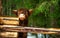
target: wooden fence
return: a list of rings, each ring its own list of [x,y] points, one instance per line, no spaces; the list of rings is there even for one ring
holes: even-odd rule
[[[60,33],[60,28],[41,28],[29,27],[24,27],[18,26],[19,22],[19,21],[17,17],[0,17],[0,19],[3,21],[0,21],[4,23],[1,25],[0,24],[0,28],[2,31],[11,32],[27,32],[36,33],[49,34],[56,34]]]

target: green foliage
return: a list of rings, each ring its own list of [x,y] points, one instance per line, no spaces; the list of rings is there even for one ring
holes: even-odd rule
[[[51,6],[51,3],[50,5],[47,1],[45,2],[44,2],[37,7],[36,7],[34,12],[36,13],[33,15],[36,15],[40,13],[47,13],[45,12],[49,11],[49,6]],[[47,5],[48,5],[48,6],[47,7]]]
[[[47,28],[51,27],[54,27],[54,25],[51,26],[52,22],[55,22],[52,20],[56,20],[57,23],[57,20],[60,16],[59,9],[58,0],[52,0],[48,1],[43,1],[43,2],[39,4],[40,5],[36,7],[33,13],[30,18],[30,22],[29,20],[30,24],[33,24],[34,27],[49,27]],[[57,27],[59,27],[58,22],[56,26]]]

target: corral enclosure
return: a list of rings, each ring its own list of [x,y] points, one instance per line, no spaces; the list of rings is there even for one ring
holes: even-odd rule
[[[60,12],[59,14],[60,10],[59,11],[60,7],[60,4],[59,6],[60,2],[59,0],[0,0],[1,4],[0,2],[1,9],[0,7],[0,16],[12,17],[16,17],[16,15],[12,13],[13,10],[22,8],[33,9],[33,13],[29,18],[29,25],[28,26],[32,27],[36,27],[43,28],[41,27],[48,28],[60,28]],[[30,36],[28,37],[27,35],[28,38],[31,37],[30,38],[34,37],[39,38],[59,38],[60,36],[60,34],[49,34],[51,35],[47,34],[42,34],[38,33],[40,34],[30,34]],[[7,35],[10,36],[10,32],[4,32],[6,35],[7,37]],[[13,32],[12,31],[11,35],[12,37],[14,33],[14,35],[17,34]],[[0,34],[5,35],[3,33]],[[7,20],[6,22],[8,22]],[[11,21],[10,20],[10,22],[11,22]],[[29,33],[28,34],[29,36]],[[32,37],[32,35],[33,35],[33,36]],[[15,35],[15,37],[16,37],[16,36]]]

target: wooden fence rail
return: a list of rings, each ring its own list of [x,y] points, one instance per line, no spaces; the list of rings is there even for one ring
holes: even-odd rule
[[[19,21],[17,17],[0,17],[0,24],[2,21],[2,24],[7,25],[18,25],[19,23]]]
[[[11,32],[28,32],[37,33],[50,34],[56,34],[60,33],[60,27],[59,29],[57,28],[41,28],[29,27],[25,27],[17,26],[19,23],[19,19],[16,17],[0,17],[0,22],[4,23],[2,24],[4,25],[0,25],[0,29],[4,31]]]
[[[12,25],[14,26],[8,25],[4,25],[2,26],[1,24],[0,29],[4,30],[2,31],[13,32],[27,32],[36,33],[49,34],[56,34],[60,33],[60,29],[56,28],[38,28],[30,27],[26,27],[16,26]]]

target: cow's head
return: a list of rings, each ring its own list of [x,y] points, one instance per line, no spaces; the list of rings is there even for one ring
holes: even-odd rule
[[[29,17],[32,12],[32,9],[26,10],[28,9],[20,9],[18,10],[13,10],[13,14],[14,12],[18,17],[20,20],[24,20],[28,18],[28,15]]]

